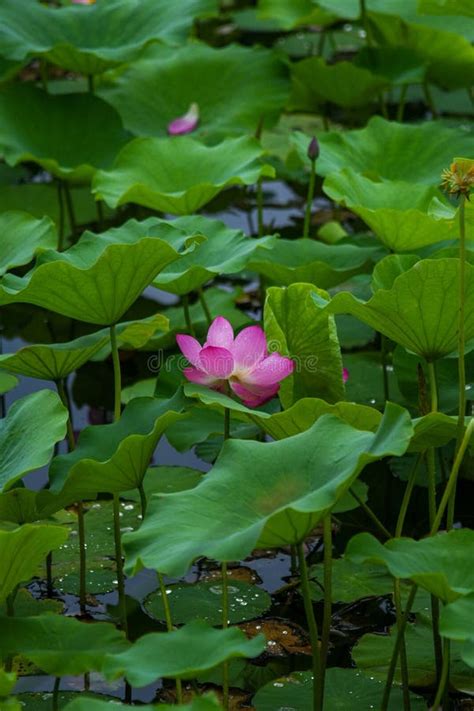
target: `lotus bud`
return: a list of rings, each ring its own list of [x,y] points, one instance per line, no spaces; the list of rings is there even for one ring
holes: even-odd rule
[[[346,383],[349,379],[349,372],[347,368],[343,368],[343,382]]]
[[[320,151],[319,144],[316,137],[315,138],[314,135],[309,144],[307,151],[308,158],[313,162],[319,157]]]
[[[199,108],[197,103],[192,103],[186,113],[182,116],[175,119],[168,124],[168,135],[183,135],[192,132],[197,127],[199,120]]]
[[[474,189],[474,161],[466,159],[457,159],[451,164],[449,169],[445,169],[442,173],[442,188],[447,192],[458,197],[463,194],[468,200],[472,189]]]

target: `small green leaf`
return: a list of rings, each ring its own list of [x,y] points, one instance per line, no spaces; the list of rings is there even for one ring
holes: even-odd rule
[[[262,636],[248,640],[240,629],[234,628],[220,630],[212,628],[202,621],[194,621],[175,631],[164,633],[151,633],[142,637],[125,652],[108,656],[105,664],[104,673],[106,677],[112,679],[124,675],[133,686],[142,687],[152,683],[161,677],[168,678],[194,678],[198,673],[208,670],[230,658],[258,656],[264,649],[264,640]]]
[[[0,276],[13,267],[24,265],[29,263],[40,249],[53,248],[57,247],[57,237],[54,225],[48,217],[37,219],[25,212],[15,211],[7,211],[0,215],[0,246],[1,250],[0,267]]]

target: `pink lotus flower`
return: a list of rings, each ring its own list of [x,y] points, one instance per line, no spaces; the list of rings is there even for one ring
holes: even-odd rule
[[[349,372],[347,368],[343,368],[343,382],[345,383],[348,381],[349,377]]]
[[[184,369],[184,374],[189,381],[210,387],[221,392],[226,392],[228,385],[237,396],[249,407],[257,407],[270,399],[279,391],[280,382],[294,371],[294,364],[292,360],[277,353],[268,354],[265,332],[258,326],[251,326],[244,329],[234,338],[233,328],[226,318],[219,316],[213,322],[209,328],[204,346],[191,336],[182,334],[176,336],[179,347],[191,366]]]
[[[72,4],[76,4],[89,5],[95,4],[96,0],[71,0]]]
[[[192,132],[197,127],[199,120],[199,108],[197,103],[192,103],[189,108],[186,114],[171,121],[168,125],[167,129],[169,135],[183,135]]]

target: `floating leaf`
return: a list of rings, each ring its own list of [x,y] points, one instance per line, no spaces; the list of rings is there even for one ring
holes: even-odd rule
[[[314,0],[259,0],[257,18],[268,19],[275,23],[277,27],[286,30],[290,30],[302,25],[325,25],[331,23],[334,18],[330,11],[326,11],[312,1]]]
[[[45,525],[33,525],[27,524],[10,532],[0,530],[0,555],[4,572],[0,581],[0,602],[3,602],[18,584],[29,581],[31,577],[35,574],[40,563],[43,562],[49,552],[59,547],[67,538],[68,532],[57,526]]]
[[[7,488],[31,471],[40,468],[49,462],[55,444],[63,439],[66,433],[67,412],[56,393],[49,390],[40,390],[18,400],[12,405],[7,414],[0,422],[0,449],[1,453],[0,476],[0,490]]]
[[[346,556],[356,563],[368,562],[386,566],[394,577],[409,579],[445,602],[451,602],[461,596],[474,592],[474,572],[469,563],[474,541],[474,531],[467,529],[459,529],[422,539],[418,541],[407,538],[392,539],[383,545],[369,533],[358,534],[350,540],[346,550]]]
[[[0,215],[0,245],[1,249],[0,270],[0,276],[13,267],[28,264],[40,249],[57,247],[57,238],[54,226],[51,220],[47,217],[38,220],[26,212],[8,211]]]
[[[64,606],[62,600],[44,599],[35,598],[29,591],[24,588],[20,588],[15,596],[14,603],[14,608],[15,616],[24,617],[35,616],[48,613],[53,613],[60,614]],[[0,605],[0,614],[3,616],[7,614],[6,605]]]
[[[102,671],[106,655],[118,653],[127,648],[128,644],[123,633],[118,631],[112,624],[100,622],[89,624],[81,622],[74,618],[51,614],[30,617],[5,617],[1,618],[2,634],[0,642],[0,655],[3,659],[12,654],[21,654],[45,672],[57,676],[81,674],[92,671]]]
[[[474,594],[470,594],[455,601],[443,608],[440,618],[440,632],[444,637],[464,643],[461,649],[461,657],[465,663],[474,668],[474,632],[472,626],[472,621],[474,617]]]
[[[77,245],[62,253],[47,251],[42,254],[33,270],[23,277],[6,274],[0,282],[0,303],[4,304],[21,302],[34,304],[76,319],[92,323],[107,325],[115,323],[161,270],[179,256],[179,250],[183,249],[187,241],[186,235],[168,224],[153,218],[141,222],[130,220],[120,227],[111,229],[100,234],[85,232]]]
[[[360,247],[350,244],[345,244],[334,246],[307,239],[290,240],[278,239],[270,250],[257,249],[250,257],[248,264],[249,269],[263,275],[273,284],[288,286],[296,282],[304,282],[313,284],[322,289],[328,289],[349,279],[359,273],[369,271],[377,254],[377,247]]]
[[[246,236],[242,231],[228,228],[224,223],[197,215],[179,218],[170,223],[175,227],[187,233],[201,233],[207,238],[192,252],[184,256],[164,269],[154,281],[154,286],[169,292],[182,295],[197,289],[217,275],[234,274],[242,271],[254,253],[268,253],[275,243],[272,237],[256,240]]]
[[[58,178],[79,182],[89,182],[97,168],[110,168],[117,153],[131,137],[123,128],[116,110],[98,97],[88,93],[53,95],[24,83],[17,83],[0,93],[0,148],[6,162],[11,166],[27,162],[34,162]],[[28,17],[34,6],[41,7],[39,3],[29,2]],[[0,7],[0,28],[2,24]],[[24,111],[25,104],[30,108]]]
[[[322,57],[311,57],[294,64],[292,73],[293,87],[292,94],[289,101],[289,109],[299,111],[314,111],[327,101],[346,108],[366,105],[377,98],[379,94],[390,85],[386,77],[376,75],[370,71],[346,61],[338,62],[332,65],[327,64]]]
[[[349,708],[353,711],[366,711],[377,708],[383,697],[383,686],[380,682],[353,669],[329,668],[326,673],[325,688],[325,706],[332,711],[345,711]],[[295,672],[289,676],[280,678],[273,681],[261,688],[254,697],[252,702],[255,707],[256,711],[273,711],[277,709],[290,708],[294,711],[306,711],[311,707],[313,696],[312,672]],[[396,687],[392,689],[388,711],[399,711],[403,704],[403,696],[400,688]],[[415,711],[426,711],[426,705],[423,699],[410,693],[411,708]]]
[[[175,43],[186,40],[196,16],[214,12],[216,8],[215,0],[183,0],[179,8],[164,0],[111,0],[96,3],[85,9],[78,4],[61,10],[29,0],[4,0],[0,12],[0,42],[4,56],[10,59],[22,60],[35,56],[42,56],[50,62],[70,70],[88,75],[101,73],[109,67],[133,60],[146,45],[154,40]]]
[[[200,672],[210,669],[228,659],[236,657],[255,657],[263,650],[264,644],[261,637],[248,641],[241,631],[235,628],[217,630],[200,621],[194,621],[173,632],[163,633],[151,633],[142,637],[128,650],[119,654],[109,655],[106,661],[104,672],[107,678],[114,678],[124,675],[133,686],[142,687],[152,683],[161,677],[170,678],[193,678]]]
[[[141,483],[147,468],[160,438],[169,425],[182,417],[183,403],[182,394],[178,391],[174,397],[169,400],[160,400],[152,398],[135,398],[127,405],[118,421],[107,425],[97,425],[88,427],[81,432],[75,450],[68,454],[55,457],[50,468],[51,491],[59,495],[60,500],[70,503],[82,499],[93,498],[98,492],[119,493],[138,487]]]
[[[194,619],[201,619],[212,625],[220,625],[222,620],[222,585],[219,579],[207,582],[200,582],[192,584],[180,583],[166,586],[167,596],[174,624],[181,624],[190,622]],[[230,578],[228,582],[229,610],[229,623],[232,624],[260,617],[271,607],[271,598],[265,590],[250,584]],[[150,594],[144,603],[145,609],[156,619],[165,621],[165,614],[160,590]]]
[[[183,114],[193,102],[198,102],[200,121],[193,134],[205,140],[229,137],[233,135],[254,134],[261,120],[267,128],[275,123],[279,113],[286,103],[289,92],[288,68],[279,56],[270,50],[254,46],[250,48],[238,45],[232,45],[217,49],[202,43],[195,42],[178,48],[171,48],[155,45],[148,48],[133,64],[108,74],[98,92],[118,110],[127,128],[139,136],[163,136],[170,121]],[[239,99],[245,93],[245,103]]]
[[[97,694],[87,693],[83,691],[79,692],[64,691],[60,691],[57,697],[58,707],[58,711],[63,711],[67,708],[76,708],[72,705],[73,701],[81,704],[80,708],[92,711],[93,707],[92,704],[98,703],[102,705],[98,708],[102,711],[105,705],[107,706],[106,711],[110,711],[110,705],[112,701],[116,702],[115,698],[110,698],[106,697],[102,694]],[[42,692],[30,692],[17,694],[13,698],[19,702],[19,711],[51,711],[53,697],[53,693]],[[144,711],[147,711],[146,706]]]
[[[474,138],[469,131],[450,128],[433,120],[416,125],[391,122],[379,117],[372,117],[365,128],[351,131],[322,133],[319,137],[321,148],[321,155],[317,162],[317,172],[324,176],[348,167],[374,180],[392,180],[438,186],[442,169],[450,164],[454,155],[472,155],[474,148]]]
[[[155,705],[140,705],[141,711],[154,711],[158,708],[162,711],[173,711],[178,708],[184,711],[222,711],[222,708],[213,695],[206,695],[194,699],[189,703],[182,705],[170,705],[160,703],[158,707]],[[110,711],[111,701],[100,700],[95,698],[85,698],[81,693],[81,698],[75,699],[64,708],[64,711]],[[127,704],[122,704],[114,699],[113,705],[117,708],[121,708],[126,709],[131,707]],[[34,711],[40,711],[35,708]],[[29,711],[27,707],[25,711]]]
[[[283,407],[288,407],[302,397],[311,396],[320,397],[330,402],[341,400],[344,394],[342,378],[342,362],[335,324],[333,319],[318,306],[311,295],[315,288],[309,284],[294,284],[285,289],[274,287],[268,288],[264,314],[267,339],[272,348],[282,355],[291,357],[296,365],[294,373],[282,382],[279,393]]]
[[[430,619],[422,615],[417,615],[417,623],[407,625],[405,632],[405,641],[407,653],[409,686],[428,687],[436,685],[436,678],[435,659],[433,647],[433,632]],[[390,635],[370,634],[364,635],[353,649],[353,656],[358,668],[383,682],[387,673],[397,632],[393,631]],[[474,672],[460,659],[461,649],[460,644],[452,643],[450,657],[450,684],[460,691],[472,694],[474,690]],[[395,673],[395,679],[400,683],[401,677],[399,664]]]
[[[379,289],[367,303],[355,298],[348,292],[341,292],[334,297],[329,306],[330,313],[350,313],[406,348],[428,360],[435,360],[454,352],[458,345],[458,300],[453,296],[459,294],[459,260],[451,258],[421,260],[408,270],[397,277],[390,289]],[[474,300],[474,267],[466,263],[465,298],[467,304]],[[474,338],[474,312],[467,311],[465,325],[466,341]],[[315,295],[316,303],[321,304],[321,296]]]
[[[133,203],[161,211],[181,215],[193,213],[203,206],[224,189],[233,185],[252,185],[262,176],[274,177],[274,169],[259,162],[263,154],[257,139],[243,137],[225,140],[214,147],[208,147],[188,136],[166,138],[137,138],[120,151],[111,170],[97,172],[92,186],[97,199],[103,199],[109,206],[114,207],[128,203]]]
[[[306,432],[278,442],[266,443],[227,440],[210,476],[192,490],[152,500],[146,519],[137,532],[123,536],[127,569],[131,571],[146,566],[174,576],[185,573],[192,561],[199,556],[231,561],[245,558],[256,547],[277,547],[301,541],[346,492],[366,464],[393,453],[400,455],[406,450],[412,431],[408,413],[390,402],[376,434],[358,431],[331,415],[324,415]],[[239,507],[233,504],[238,499]]]

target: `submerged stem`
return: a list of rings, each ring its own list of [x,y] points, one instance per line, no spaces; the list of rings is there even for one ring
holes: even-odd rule
[[[297,545],[301,583],[301,589],[312,649],[313,657],[313,711],[322,711],[323,707],[323,700],[321,696],[320,689],[321,654],[320,653],[318,629],[313,607],[310,591],[307,565],[304,553],[303,543],[301,542]]]

